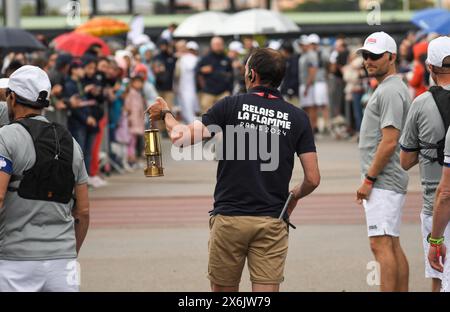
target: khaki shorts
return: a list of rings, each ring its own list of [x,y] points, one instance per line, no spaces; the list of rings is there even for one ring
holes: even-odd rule
[[[299,107],[300,106],[299,101],[299,97],[297,96],[284,96],[285,101],[297,107]]]
[[[224,98],[225,97],[230,95],[230,92],[226,91],[221,94],[217,95],[210,94],[206,93],[201,93],[200,96],[200,102],[202,113],[206,113],[216,102]]]
[[[217,215],[210,218],[210,237],[208,245],[209,249],[208,277],[211,282],[220,286],[227,286],[231,287],[239,285],[244,265],[247,258],[251,282],[259,284],[280,284],[284,279],[284,269],[288,248],[288,230],[287,225],[284,221],[269,217],[235,216],[229,216]]]

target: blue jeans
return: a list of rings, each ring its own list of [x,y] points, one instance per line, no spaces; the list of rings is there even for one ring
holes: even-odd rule
[[[352,103],[353,113],[355,121],[355,129],[358,133],[360,130],[361,124],[363,116],[363,114],[361,102],[363,94],[364,93],[352,93]]]
[[[70,129],[71,134],[80,146],[84,155],[84,160],[86,168],[89,176],[90,174],[90,168],[92,149],[93,142],[95,138],[96,134],[96,133],[89,132],[87,127],[81,127],[74,129]]]

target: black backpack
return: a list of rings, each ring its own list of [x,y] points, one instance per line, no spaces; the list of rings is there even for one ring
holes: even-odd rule
[[[68,204],[73,197],[73,191],[75,184],[75,178],[72,167],[73,159],[73,140],[71,135],[66,128],[56,123],[50,123],[34,119],[26,118],[12,122],[22,125],[32,137],[36,154],[36,160],[33,167],[23,172],[23,176],[11,176],[11,182],[20,181],[19,188],[8,187],[8,191],[17,191],[20,197],[31,200],[37,200],[54,202]]]
[[[435,158],[428,156],[421,152],[420,153],[424,158],[434,162],[439,161],[437,162],[443,167],[444,159],[444,153],[446,134],[450,124],[450,91],[446,90],[439,86],[432,86],[429,90],[432,95],[437,106],[442,119],[444,124],[445,132],[444,137],[436,143],[429,143],[420,141],[420,149],[435,149],[437,152],[437,157]]]

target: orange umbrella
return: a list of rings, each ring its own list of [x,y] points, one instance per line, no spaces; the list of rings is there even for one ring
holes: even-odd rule
[[[127,23],[114,19],[106,17],[97,17],[91,19],[85,23],[76,28],[74,32],[79,32],[89,34],[97,37],[118,35],[119,34],[125,33],[129,31],[129,27]]]

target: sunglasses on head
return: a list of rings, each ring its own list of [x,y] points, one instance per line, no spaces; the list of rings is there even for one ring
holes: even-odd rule
[[[383,57],[384,53],[380,54],[376,54],[368,52],[364,52],[363,51],[362,56],[364,60],[368,60],[370,57],[370,59],[375,61],[378,60]]]

